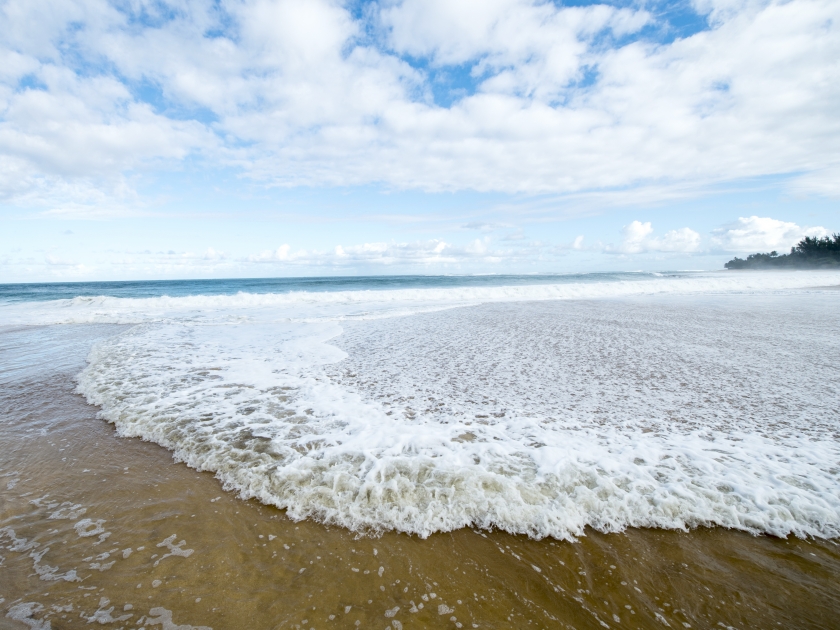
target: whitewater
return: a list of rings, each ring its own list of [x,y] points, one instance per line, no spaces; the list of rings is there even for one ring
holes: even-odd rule
[[[840,272],[683,273],[551,278],[524,283],[427,281],[421,286],[384,289],[338,283],[326,290],[167,294],[138,296],[97,295],[0,301],[0,323],[8,325],[124,324],[119,333],[93,347],[77,389],[121,435],[157,442],[193,468],[214,472],[228,490],[283,508],[292,519],[312,519],[371,534],[393,529],[423,536],[469,526],[566,540],[584,534],[587,527],[611,533],[635,526],[680,529],[716,525],[758,533],[832,538],[840,533],[840,293]]]

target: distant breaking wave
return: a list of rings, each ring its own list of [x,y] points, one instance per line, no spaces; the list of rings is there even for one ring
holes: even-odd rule
[[[413,313],[489,302],[616,298],[651,295],[687,295],[725,293],[747,293],[816,288],[840,284],[840,271],[715,273],[651,274],[624,274],[625,279],[603,281],[596,277],[570,276],[568,282],[514,286],[472,286],[381,290],[291,291],[284,293],[239,293],[232,295],[198,295],[179,297],[162,296],[142,298],[129,298],[100,296],[0,305],[0,316],[9,324],[48,324],[103,323],[134,324],[155,321],[232,321],[238,317],[249,321],[314,320],[398,316]]]

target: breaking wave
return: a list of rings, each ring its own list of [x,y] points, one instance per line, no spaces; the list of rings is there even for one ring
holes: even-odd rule
[[[78,299],[38,306],[33,315],[48,321],[136,323],[133,327],[93,348],[78,388],[122,434],[158,442],[192,467],[214,472],[229,489],[287,510],[292,519],[312,518],[360,531],[398,530],[423,536],[472,525],[540,537],[573,538],[588,526],[607,532],[633,527],[685,528],[714,525],[777,535],[840,536],[840,425],[836,408],[840,380],[838,292],[785,293],[785,289],[817,287],[840,282],[840,274],[796,273],[647,278],[635,281],[503,287],[132,299]],[[819,347],[819,359],[803,349]]]

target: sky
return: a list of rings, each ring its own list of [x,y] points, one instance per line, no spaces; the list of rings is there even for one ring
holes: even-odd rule
[[[803,237],[840,232],[840,3],[835,0],[735,0],[572,2],[521,0],[0,0],[0,282],[18,282],[335,275],[511,273],[719,269],[727,259],[758,251],[786,251]]]

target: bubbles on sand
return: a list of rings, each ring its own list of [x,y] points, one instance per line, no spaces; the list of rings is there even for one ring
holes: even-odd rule
[[[154,566],[158,566],[160,562],[168,557],[177,556],[187,558],[195,551],[192,549],[185,549],[183,548],[187,541],[183,540],[176,544],[174,542],[177,537],[174,533],[156,546],[169,548],[169,553],[166,553],[154,562]]]

